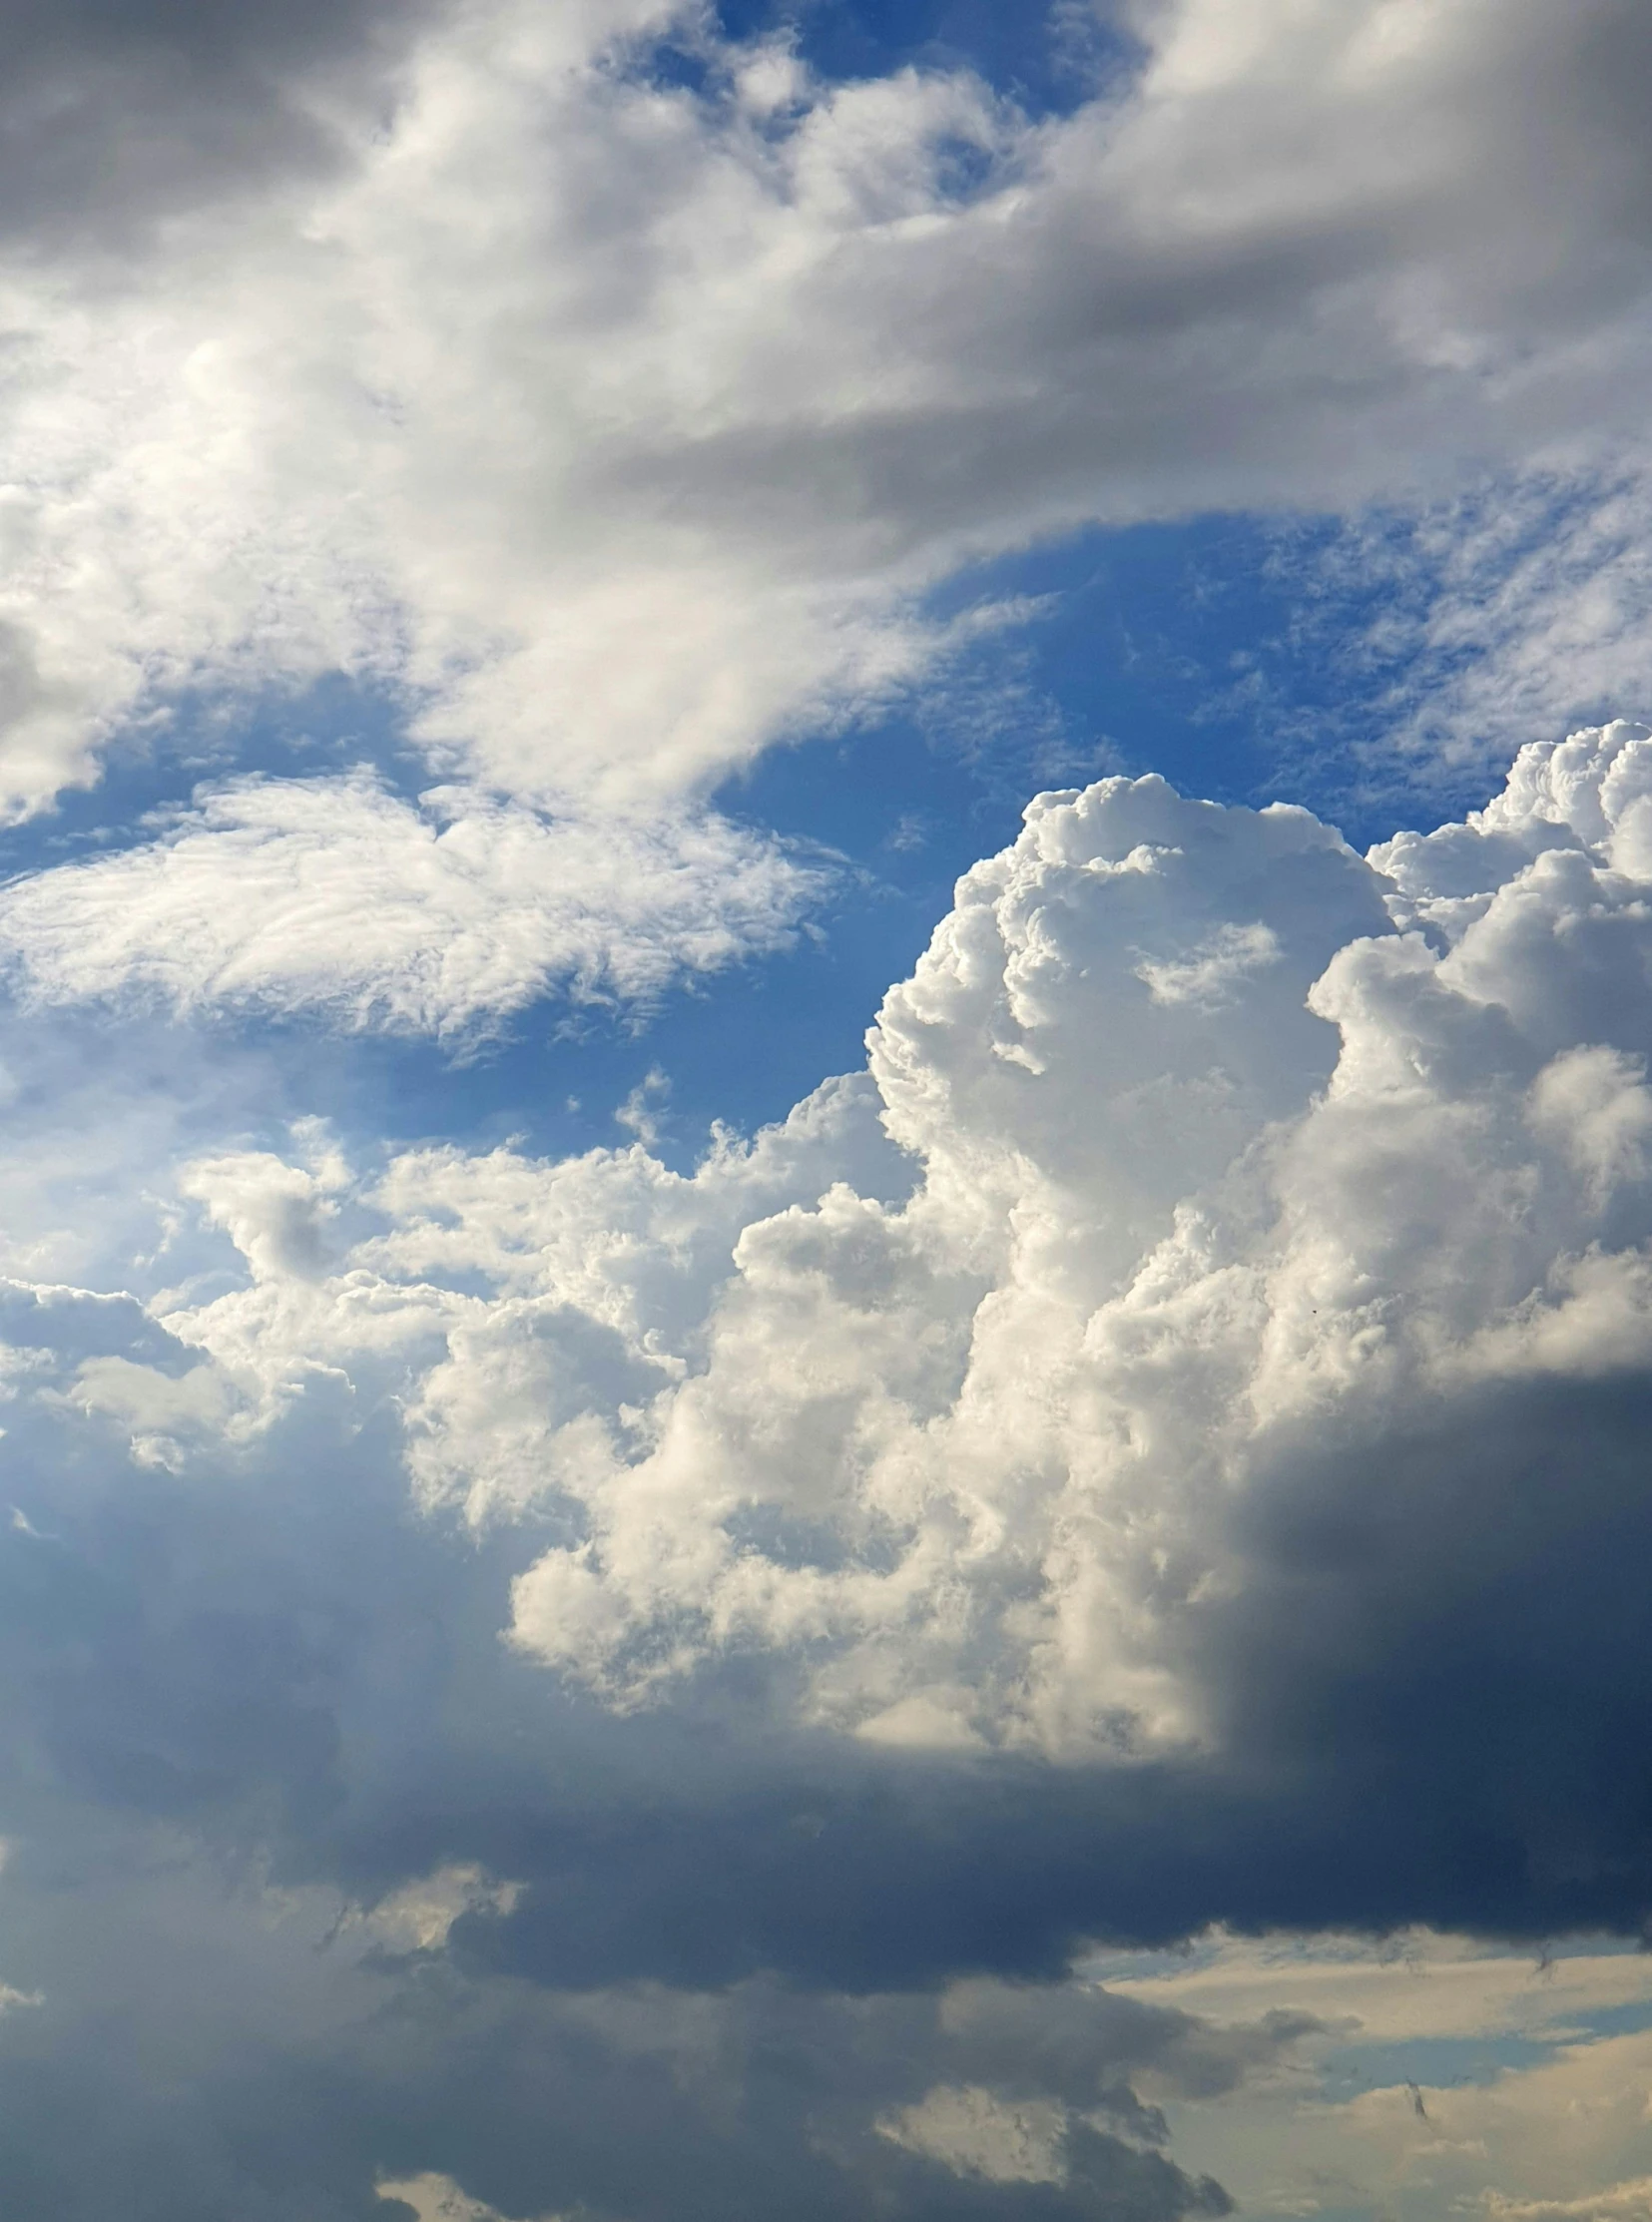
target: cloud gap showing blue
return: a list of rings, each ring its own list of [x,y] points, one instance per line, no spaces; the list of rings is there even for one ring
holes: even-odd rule
[[[970,71],[1031,116],[1064,116],[1095,95],[1099,83],[1118,83],[1136,63],[1139,51],[1098,6],[1011,8],[986,0],[852,0],[846,5],[808,0],[718,0],[717,20],[724,37],[739,41],[778,37],[793,40],[800,57],[826,83],[880,78],[902,68]]]

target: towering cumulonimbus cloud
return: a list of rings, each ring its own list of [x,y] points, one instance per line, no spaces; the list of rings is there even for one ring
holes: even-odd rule
[[[1652,1360],[1652,737],[1623,724],[1522,752],[1499,799],[1461,823],[1356,854],[1308,812],[1187,802],[1156,777],[1039,798],[1016,844],[968,873],[918,969],[883,1002],[864,1077],[832,1083],[749,1147],[726,1141],[689,1177],[634,1149],[543,1166],[513,1153],[413,1152],[368,1184],[323,1150],[307,1166],[234,1154],[198,1164],[186,1185],[248,1260],[247,1285],[162,1319],[200,1361],[179,1383],[117,1360],[90,1362],[74,1394],[185,1456],[192,1429],[256,1430],[317,1365],[403,1386],[409,1462],[426,1501],[460,1500],[476,1521],[550,1521],[554,1542],[515,1583],[513,1642],[622,1709],[653,1701],[721,1655],[766,1658],[801,1718],[874,1744],[1088,1758],[1212,1750],[1274,1733],[1283,1653],[1323,1692],[1351,1668],[1340,1646],[1418,1616],[1473,1628],[1476,1585],[1639,1513],[1624,1401]],[[1557,1446],[1581,1425],[1595,1433],[1582,1471]]]
[[[685,2180],[728,2213],[1174,2217],[1226,2211],[1230,2170],[1185,2130],[1203,2097],[1294,2105],[1300,2067],[1348,2037],[1278,1974],[1279,2006],[1168,2011],[1101,1982],[1088,1943],[1419,1922],[1521,1938],[1639,1923],[1652,1896],[1641,1771],[1652,1711],[1644,1632],[1652,1401],[1652,733],[1622,724],[1524,752],[1485,811],[1359,855],[1307,812],[1188,802],[1155,778],[1039,798],[1016,843],[967,873],[924,958],[883,1002],[863,1072],[827,1081],[781,1123],[675,1172],[645,1142],[550,1163],[508,1146],[364,1152],[310,1121],[279,1152],[224,1143],[143,1178],[160,1217],[143,1301],[110,1285],[135,1244],[133,1202],[59,1279],[16,1258],[0,1299],[8,1525],[0,1534],[0,1727],[15,1844],[0,1887],[0,2149],[25,2156],[29,2216],[107,2210],[145,2137],[171,2170],[139,2215],[394,2211],[680,2217]],[[66,947],[88,869],[37,881]],[[58,2132],[73,2088],[100,2099],[72,2150]],[[1638,2051],[1596,2063],[1642,2103]],[[36,969],[66,1004],[89,982]]]

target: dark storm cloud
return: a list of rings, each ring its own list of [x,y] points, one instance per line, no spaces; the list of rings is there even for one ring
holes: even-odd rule
[[[509,1578],[537,1537],[503,1536],[483,1548],[413,1514],[382,1432],[345,1433],[325,1414],[295,1417],[255,1461],[185,1478],[110,1467],[64,1431],[15,1427],[6,1442],[7,1491],[28,1520],[0,1537],[12,1825],[46,1792],[201,1830],[224,1850],[262,1848],[279,1880],[334,1882],[367,1901],[446,1861],[474,1861],[529,1888],[514,1916],[461,1918],[453,1942],[466,1965],[576,1988],[649,1978],[695,1988],[776,1970],[794,1982],[856,1992],[933,1984],[964,1971],[1051,1977],[1087,1939],[1168,1943],[1208,1924],[1382,1927],[1421,1922],[1532,1936],[1593,1923],[1634,1931],[1652,1905],[1652,1781],[1633,1755],[1652,1746],[1652,1666],[1643,1639],[1639,1576],[1652,1544],[1652,1384],[1630,1381],[1483,1392],[1403,1432],[1287,1457],[1243,1515],[1255,1582],[1202,1626],[1200,1675],[1225,1695],[1222,1759],[1090,1768],[886,1755],[779,1728],[757,1674],[716,1676],[674,1712],[615,1721],[497,1642]]]
[[[507,1922],[478,1933],[474,1949],[559,1979],[670,1965],[676,1979],[710,1979],[760,1961],[832,1985],[934,1980],[960,1966],[1052,1975],[1087,1937],[1162,1944],[1209,1925],[1386,1930],[1419,1923],[1530,1939],[1595,1927],[1637,1932],[1652,1908],[1652,1655],[1646,1642],[1643,1572],[1652,1554],[1652,1383],[1634,1378],[1585,1388],[1532,1385],[1479,1394],[1376,1441],[1320,1444],[1289,1456],[1252,1502],[1240,1538],[1256,1576],[1242,1604],[1212,1611],[1200,1634],[1199,1679],[1219,1695],[1223,1757],[1200,1764],[1060,1770],[1024,1765],[864,1768],[809,1803],[735,1798],[713,1817],[690,1903],[672,1888],[696,1824],[681,1812],[608,1817]]]
[[[1189,2093],[1228,2090],[1281,2054],[1305,2022],[1227,2031],[1060,1980],[1087,1938],[1166,1942],[1204,1926],[1444,1924],[1533,1937],[1586,1924],[1636,1928],[1652,1903],[1652,1681],[1640,1601],[1652,1530],[1645,1476],[1652,1385],[1638,1378],[1463,1397],[1377,1441],[1286,1446],[1236,1534],[1259,1576],[1245,1603],[1209,1614],[1202,1672],[1229,1692],[1221,1761],[1088,1769],[872,1755],[778,1730],[760,1683],[727,1675],[671,1714],[614,1722],[497,1643],[509,1577],[534,1538],[476,1544],[409,1511],[391,1437],[318,1389],[263,1447],[176,1475],[133,1469],[63,1420],[21,1412],[4,1445],[5,1485],[25,1520],[0,1534],[0,1820],[15,1845],[0,1891],[0,1977],[30,1995],[0,2020],[0,2133],[9,2219],[305,2222],[383,2214],[374,2175],[440,2170],[509,2216],[561,2210],[630,2219],[892,2216],[1026,2222],[1223,2212],[1221,2191],[1182,2172],[1132,2082],[1145,2068]],[[1064,2108],[1059,2181],[992,2181],[898,2142],[900,2115],[938,2084]],[[329,1942],[340,1897],[363,1907],[453,1861],[527,1886],[516,1912],[460,1914],[444,1951]],[[272,1887],[313,1908],[284,1929],[262,1906]]]
[[[615,1730],[493,1642],[507,1567],[405,1512],[398,1473],[375,1429],[353,1442],[327,1411],[285,1426],[273,1460],[231,1461],[189,1480],[120,1468],[93,1446],[24,1424],[6,1439],[7,1483],[39,1515],[0,1534],[3,1817],[14,1838],[0,1915],[0,1963],[20,2002],[0,2019],[0,2147],[8,2222],[132,2215],[134,2222],[310,2222],[383,2213],[376,2177],[439,2169],[512,2216],[554,2210],[626,2217],[848,2218],[872,2203],[892,2218],[1159,2222],[1227,2209],[1219,2187],[1180,2171],[1129,2078],[1146,2067],[1196,2090],[1231,2088],[1290,2041],[1293,2031],[1209,2032],[1185,2015],[1085,1991],[1040,2020],[1041,1994],[988,1982],[942,1997],[948,1940],[921,1955],[922,1987],[900,1996],[901,1966],[848,1994],[768,1975],[729,1985],[780,1941],[736,1922],[714,1879],[759,1811],[737,1794],[732,1832],[718,1789],[755,1763],[709,1731],[686,1740],[665,1721]],[[525,1953],[488,1950],[489,1921],[469,1921],[463,1950],[362,1948],[327,1916],[337,1887],[366,1902],[448,1859],[537,1862],[542,1892],[572,1884],[593,1931],[576,1964],[524,1978]],[[898,2142],[887,2120],[943,2081],[1074,2110],[1056,2136],[1060,2181],[995,2181]],[[785,1844],[809,1841],[823,1788],[807,1756],[756,1753],[755,1772],[778,1760],[793,1780],[772,1829]],[[639,1878],[625,1844],[665,1859],[660,1914],[685,1932],[710,1915],[713,1948],[684,1951],[626,1896]],[[776,1868],[769,1924],[812,1877]],[[280,1896],[308,1886],[313,1910],[282,1922]],[[859,1832],[827,1785],[835,1842]],[[851,1862],[860,1891],[877,1897],[877,1877]]]
[[[190,1996],[167,1973],[167,1949],[188,1944],[183,1922],[167,1928],[165,1884],[93,1907],[81,1948],[117,1947],[83,2000],[14,2010],[4,2033],[0,2128],[9,2157],[7,2214],[24,2222],[118,2211],[140,2222],[386,2215],[372,2191],[379,2174],[447,2173],[504,2213],[763,2219],[780,2212],[837,2222],[872,2208],[907,2222],[967,2213],[989,2222],[1084,2222],[1099,2215],[1155,2222],[1229,2207],[1217,2185],[1187,2175],[1159,2148],[1162,2132],[1119,2079],[1144,2067],[1220,2090],[1237,2086],[1246,2065],[1188,2016],[1095,1998],[1081,2103],[1091,2115],[1056,2132],[1053,2181],[995,2181],[898,2142],[898,2113],[946,2076],[977,2072],[972,2046],[948,2033],[932,1999],[818,2000],[766,1985],[694,1999],[653,1991],[579,1997],[458,1979],[439,1961],[346,1977],[309,1944],[290,1944],[291,1966],[235,1959],[209,1922],[198,1924]],[[1253,2058],[1277,2057],[1282,2043],[1255,2031]],[[55,2126],[79,2106],[85,2125],[72,2141]],[[1008,2107],[1030,2078],[1020,2072],[995,2095]]]

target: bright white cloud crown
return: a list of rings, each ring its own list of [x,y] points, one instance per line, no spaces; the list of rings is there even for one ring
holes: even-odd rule
[[[164,1305],[160,1321],[200,1362],[175,1380],[115,1358],[88,1363],[75,1393],[166,1457],[264,1424],[319,1366],[398,1389],[417,1488],[481,1520],[550,1516],[569,1532],[515,1587],[515,1641],[628,1706],[731,1648],[793,1661],[806,1714],[868,1739],[967,1750],[1009,1742],[1072,1757],[1222,1735],[1214,1672],[1247,1591],[1274,1576],[1248,1529],[1308,1462],[1321,1500],[1364,1490],[1395,1443],[1433,1431],[1496,1516],[1502,1421],[1533,1383],[1610,1384],[1652,1357],[1652,1102],[1641,1048],[1652,1019],[1652,738],[1622,725],[1523,752],[1500,799],[1465,823],[1393,839],[1363,860],[1306,811],[1185,802],[1156,777],[1040,798],[1017,844],[971,871],[912,979],[890,990],[870,1038],[869,1074],[832,1083],[749,1147],[725,1140],[692,1177],[671,1173],[641,1146],[546,1165],[510,1152],[416,1151],[364,1186],[337,1156],[226,1155],[196,1166],[186,1188],[241,1252],[251,1279],[209,1302]]]

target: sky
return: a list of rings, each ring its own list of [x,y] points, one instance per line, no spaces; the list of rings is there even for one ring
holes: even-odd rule
[[[1652,2216],[1652,171],[1642,115],[1652,24],[1636,0],[53,0],[0,2],[0,2222],[1578,2222]]]

